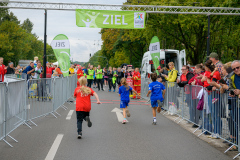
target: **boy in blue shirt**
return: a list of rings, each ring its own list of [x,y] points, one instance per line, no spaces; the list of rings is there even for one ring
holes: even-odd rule
[[[163,102],[165,93],[166,89],[165,91],[165,86],[161,83],[155,80],[157,80],[157,75],[156,73],[152,73],[151,76],[151,78],[153,82],[149,84],[149,90],[147,94],[147,98],[151,92],[151,96],[150,98],[152,107],[153,119],[153,125],[156,125],[157,121],[156,120],[156,110],[158,107],[158,111],[160,111],[161,106],[158,106],[159,101],[162,102]]]
[[[122,123],[123,124],[127,123],[126,122],[126,114],[129,118],[130,117],[130,113],[127,107],[128,107],[128,104],[130,100],[129,93],[129,91],[132,91],[137,94],[139,98],[139,96],[136,91],[131,88],[126,81],[126,78],[122,78],[121,81],[122,86],[119,89],[119,95],[121,98],[120,104],[120,108],[124,109],[123,110],[123,115],[124,119]]]

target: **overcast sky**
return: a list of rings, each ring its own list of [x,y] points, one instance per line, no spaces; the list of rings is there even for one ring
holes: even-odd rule
[[[84,28],[76,26],[75,11],[53,11],[49,10],[47,13],[47,43],[50,44],[54,37],[59,34],[65,34],[70,39],[71,60],[75,61],[86,62],[89,60],[89,53],[94,53],[101,48],[102,41],[101,40],[101,36],[99,33],[101,29],[96,28]],[[25,19],[29,18],[32,23],[34,24],[32,33],[36,33],[40,37],[38,38],[43,40],[44,34],[44,10],[26,10],[21,9],[21,10],[14,9],[10,11],[12,11],[22,23]],[[118,4],[120,5],[127,1],[125,0],[13,0],[15,1],[38,2],[43,2],[66,3],[70,3],[91,4]]]

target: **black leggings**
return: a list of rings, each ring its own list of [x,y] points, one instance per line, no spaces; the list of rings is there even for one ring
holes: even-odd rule
[[[87,83],[87,87],[90,87],[90,89],[93,81],[93,79],[87,79],[88,85]]]
[[[89,116],[89,112],[80,111],[76,111],[77,123],[77,129],[78,127],[77,131],[78,133],[82,131],[82,123],[84,119],[86,122],[86,116]]]
[[[103,89],[103,84],[102,79],[96,79],[97,84],[98,86],[98,90],[100,90],[100,84],[101,86],[102,91]]]

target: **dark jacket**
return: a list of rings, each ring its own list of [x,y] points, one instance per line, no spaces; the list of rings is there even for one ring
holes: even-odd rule
[[[109,79],[112,79],[113,75],[113,70],[112,72],[108,71],[107,70],[107,75]]]
[[[194,74],[192,72],[188,72],[186,76],[187,80],[188,81],[182,81],[182,78],[181,77],[184,75],[181,75],[180,79],[180,82],[178,84],[179,87],[184,87],[187,83],[188,85],[189,80],[193,77],[194,77]]]
[[[7,69],[7,73],[5,74],[15,74],[15,72],[13,68],[8,67]]]
[[[121,79],[125,76],[124,75],[123,72],[118,72],[117,75],[118,75],[117,78],[117,84],[121,85],[120,84]]]

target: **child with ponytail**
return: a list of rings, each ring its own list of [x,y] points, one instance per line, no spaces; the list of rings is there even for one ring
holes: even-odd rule
[[[127,80],[126,82],[126,78],[122,78],[121,81],[121,85],[122,85],[119,89],[119,96],[121,97],[120,100],[121,98],[120,104],[120,108],[124,109],[123,110],[123,115],[124,119],[122,123],[125,124],[127,122],[126,118],[126,114],[129,118],[130,117],[130,113],[128,109],[128,104],[130,100],[129,95],[129,91],[133,91],[139,98],[139,96],[135,90],[134,90],[129,86],[128,85]]]
[[[76,111],[77,121],[77,125],[78,131],[77,129],[78,135],[78,139],[81,139],[82,135],[82,123],[84,119],[87,123],[89,128],[90,127],[92,126],[92,122],[91,122],[89,117],[90,115],[89,113],[91,109],[91,103],[90,96],[95,96],[97,100],[97,104],[100,104],[101,102],[99,100],[97,93],[95,92],[90,88],[86,86],[87,84],[87,79],[84,77],[82,77],[78,80],[80,84],[81,85],[77,87],[74,92],[74,98],[76,98]]]

